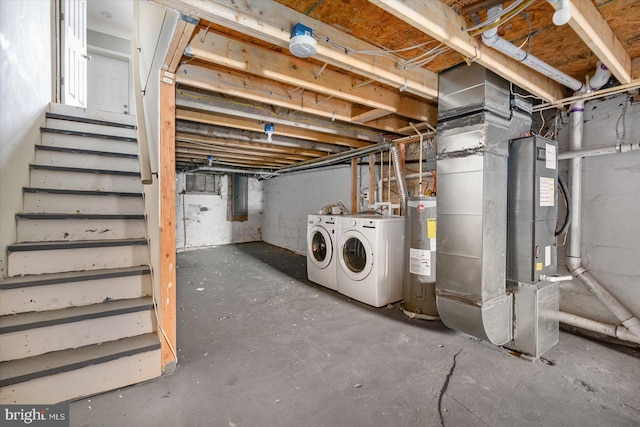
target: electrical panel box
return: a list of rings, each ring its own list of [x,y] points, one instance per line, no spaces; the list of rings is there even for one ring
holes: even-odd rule
[[[557,142],[537,136],[511,140],[509,144],[508,179],[507,238],[507,281],[533,283],[540,280],[541,275],[552,275],[556,273],[557,259],[555,241],[555,230],[557,218]]]

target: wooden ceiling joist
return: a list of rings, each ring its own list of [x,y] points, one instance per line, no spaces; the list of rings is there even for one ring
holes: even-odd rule
[[[396,114],[420,121],[436,122],[437,108],[433,105],[402,94],[397,91],[375,84],[359,85],[360,82],[345,74],[317,66],[310,62],[279,53],[225,36],[202,28],[190,43],[191,52],[199,59],[265,78],[273,80],[366,106]]]
[[[184,120],[212,125],[220,126],[257,132],[263,132],[265,121],[242,117],[236,117],[227,115],[207,113],[182,109],[176,110],[176,118],[179,120]],[[355,139],[337,136],[297,127],[279,124],[275,130],[274,135],[277,137],[273,144],[285,146],[295,146],[297,145],[282,144],[281,136],[309,141],[323,142],[329,144],[334,144],[347,141],[351,143],[358,142]],[[300,148],[304,144],[300,142]]]
[[[228,159],[236,161],[246,160],[261,164],[265,166],[269,166],[278,167],[296,163],[295,161],[291,161],[279,159],[275,159],[267,157],[248,155],[229,153],[218,151],[211,152],[208,150],[201,150],[192,148],[176,147],[176,153],[184,154],[190,156],[202,156],[205,158],[212,155],[216,159],[224,161],[224,160]]]
[[[226,140],[182,133],[176,133],[176,141],[194,142],[200,144],[204,147],[214,146],[221,147],[227,147],[235,149],[240,149],[246,152],[258,152],[262,154],[270,154],[284,156],[291,156],[300,160],[304,160],[321,157],[323,155],[316,152],[311,153],[307,151],[283,147],[276,147],[266,144],[247,143],[243,142]]]
[[[402,1],[392,0],[368,0],[372,3],[421,31],[462,54],[465,58],[478,63],[500,75],[509,81],[535,95],[548,101],[560,99],[565,95],[565,89],[560,84],[493,49],[483,45],[464,31],[466,24],[462,16],[457,15],[445,2],[435,1],[406,0]]]
[[[273,170],[278,168],[281,166],[265,166],[260,162],[241,160],[225,160],[224,161],[218,160],[214,161],[213,166],[234,167],[245,168],[264,169]],[[207,156],[195,155],[192,156],[176,153],[176,160],[179,164],[186,165],[191,165],[206,166],[208,163]]]
[[[358,114],[352,115],[352,121],[361,124],[384,117],[389,115],[389,112],[387,110],[379,109],[370,109]]]
[[[583,41],[608,68],[621,84],[627,84],[631,82],[631,71],[632,63],[629,55],[600,13],[591,1],[579,0],[570,0],[570,5],[572,13],[569,25]],[[554,3],[550,4],[556,9],[560,6]]]
[[[190,141],[188,139],[177,141],[177,146],[184,148],[190,148],[202,150],[205,152],[208,150],[212,153],[217,152],[221,152],[239,154],[247,154],[278,159],[296,161],[306,161],[312,159],[306,156],[294,155],[283,153],[279,153],[267,152],[255,149],[249,150],[242,148],[236,148],[215,144]]]
[[[296,91],[295,87],[271,81],[250,75],[228,70],[221,67],[203,67],[186,64],[179,67],[176,77],[177,83],[205,90],[228,94],[249,100],[304,112],[335,120],[349,121],[351,117],[351,103],[335,99],[324,101],[326,97],[319,98],[314,92]]]
[[[259,2],[231,0],[220,0],[205,2],[198,0],[155,0],[155,2],[188,14],[195,14],[208,21],[260,39],[284,48],[288,48],[292,29],[296,23],[301,23],[311,28],[320,39],[314,59],[322,61],[365,77],[417,95],[426,99],[435,100],[437,96],[437,74],[423,68],[397,69],[395,61],[389,58],[349,53],[349,51],[380,51],[380,47],[368,43],[342,32],[331,26],[270,0],[263,0]]]
[[[179,89],[176,98],[177,106],[181,108],[228,115],[244,117],[278,125],[283,125],[305,129],[345,138],[349,140],[355,140],[363,146],[367,146],[366,142],[378,143],[383,141],[381,133],[365,127],[326,119],[297,111],[285,109],[275,110],[268,104],[258,104],[250,102],[245,103],[212,94],[204,96],[200,93],[184,89]],[[349,146],[351,144],[342,144]]]

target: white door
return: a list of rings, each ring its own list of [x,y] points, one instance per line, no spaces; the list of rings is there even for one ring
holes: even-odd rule
[[[62,56],[61,61],[62,73],[61,89],[62,103],[75,106],[86,107],[87,77],[87,65],[86,42],[87,32],[86,23],[87,19],[86,0],[62,0],[60,22],[61,48]]]
[[[92,53],[91,58],[88,64],[88,108],[91,110],[98,110],[124,114],[130,114],[129,103],[129,63],[126,61],[98,55]]]

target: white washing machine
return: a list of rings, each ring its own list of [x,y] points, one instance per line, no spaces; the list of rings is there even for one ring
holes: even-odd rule
[[[347,296],[375,307],[379,307],[402,300],[402,276],[404,245],[404,217],[375,216],[367,215],[355,215],[337,218],[337,249],[338,255],[337,278],[338,292]]]
[[[309,280],[333,290],[337,290],[336,271],[336,267],[337,263],[336,258],[336,216],[322,215],[308,215],[307,240],[307,270]]]

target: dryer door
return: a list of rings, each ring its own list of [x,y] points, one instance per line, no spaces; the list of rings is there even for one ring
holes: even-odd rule
[[[345,273],[351,280],[358,281],[365,279],[369,275],[372,270],[373,264],[373,251],[370,243],[360,232],[353,230],[348,230],[342,234],[339,244],[339,258],[341,267]]]
[[[314,264],[317,268],[322,269],[326,268],[330,264],[333,254],[333,250],[331,238],[327,230],[320,226],[314,226],[309,230],[307,238],[308,246],[307,251],[308,257]]]

